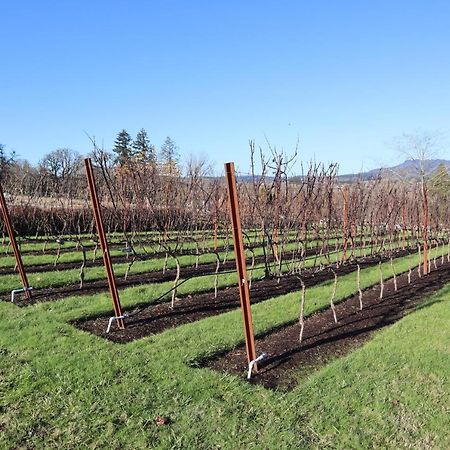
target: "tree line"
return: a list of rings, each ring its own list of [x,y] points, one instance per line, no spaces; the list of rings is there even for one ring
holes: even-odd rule
[[[0,181],[7,191],[12,190],[17,194],[26,196],[35,195],[52,197],[60,195],[71,196],[78,194],[85,185],[85,176],[83,170],[83,155],[76,151],[69,148],[58,148],[44,155],[36,165],[18,157],[14,151],[8,151],[5,145],[0,144]],[[176,142],[168,135],[162,144],[158,147],[151,142],[146,129],[141,129],[134,138],[124,129],[118,133],[111,151],[101,150],[102,156],[118,171],[128,171],[147,166],[164,174],[175,175],[181,172],[179,149]],[[95,157],[96,146],[94,144],[94,151],[87,153],[91,157]]]

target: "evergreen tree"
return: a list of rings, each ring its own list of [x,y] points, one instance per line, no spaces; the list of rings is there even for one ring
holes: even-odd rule
[[[3,144],[0,144],[0,166],[2,169],[5,164],[6,166],[7,160],[5,148]]]
[[[3,181],[6,177],[11,167],[15,161],[16,155],[14,151],[10,152],[9,156],[6,151],[4,144],[0,144],[0,181]]]
[[[145,129],[141,129],[137,134],[132,146],[134,150],[134,156],[138,162],[144,163],[148,163],[152,164],[156,162],[155,148],[150,143],[147,133]]]
[[[440,163],[436,169],[431,175],[429,180],[430,192],[436,195],[441,199],[447,199],[450,194],[450,176],[444,164]]]
[[[7,167],[7,158],[5,148],[3,144],[0,144],[0,181],[3,181],[4,177],[5,178]]]
[[[115,161],[119,166],[123,166],[130,162],[130,161],[133,156],[133,150],[131,145],[132,139],[128,132],[124,129],[119,132],[115,141],[115,145],[113,149],[114,153],[117,155]]]
[[[172,175],[178,173],[178,163],[179,159],[178,148],[175,142],[168,136],[165,140],[161,147],[160,157],[164,170],[168,174]]]

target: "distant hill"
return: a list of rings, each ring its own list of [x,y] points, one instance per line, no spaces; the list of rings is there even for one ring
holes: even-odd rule
[[[337,176],[340,182],[349,182],[354,181],[357,179],[368,180],[376,178],[380,176],[384,178],[397,178],[399,177],[407,179],[413,179],[418,177],[420,164],[420,160],[407,160],[397,166],[380,168],[357,174],[346,174]],[[447,170],[450,170],[450,161],[441,159],[424,160],[424,165],[426,174],[429,175],[435,171],[440,164],[443,164]]]
[[[378,178],[380,176],[384,178],[392,178],[397,179],[400,177],[406,179],[412,179],[417,178],[419,174],[418,169],[420,166],[420,160],[407,160],[402,163],[391,167],[383,167],[359,173],[338,175],[337,179],[341,182],[346,183],[361,179],[365,181]],[[426,176],[432,174],[437,168],[442,163],[450,173],[450,160],[438,159],[424,160]],[[252,175],[238,175],[237,180],[244,183],[253,181]],[[289,178],[290,182],[301,182],[302,177],[297,175]],[[273,176],[267,176],[266,179],[269,182],[273,180]],[[223,177],[209,177],[211,180]]]

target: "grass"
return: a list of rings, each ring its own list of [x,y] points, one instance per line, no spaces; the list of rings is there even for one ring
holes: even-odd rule
[[[117,345],[73,328],[67,321],[97,312],[106,306],[94,299],[76,298],[24,308],[6,303],[0,303],[0,448],[205,448],[317,448],[449,448],[448,419],[450,404],[449,392],[450,324],[448,318],[450,290],[449,285],[428,300],[428,304],[391,327],[377,333],[370,342],[346,357],[335,361],[304,379],[291,393],[274,392],[250,385],[238,377],[190,367],[196,360],[242,343],[242,329],[240,311],[234,311],[180,327],[124,345]],[[260,334],[295,318],[298,310],[298,294],[294,293],[253,306],[255,331]],[[307,313],[328,304],[331,283],[324,284],[307,290]],[[355,274],[339,278],[337,298],[341,299],[355,291]],[[366,285],[377,281],[378,275],[376,267],[361,270],[362,280]],[[158,428],[153,421],[157,415],[170,416],[171,424]],[[401,271],[408,266],[407,257],[396,261],[396,271]],[[129,304],[138,303],[138,299],[129,297]]]
[[[22,259],[25,266],[40,265],[53,265],[56,259],[56,254],[23,254]],[[59,264],[66,263],[82,263],[82,254],[80,249],[79,251],[61,252],[58,262]],[[4,256],[0,258],[0,268],[13,268],[16,263],[14,256]],[[111,249],[109,254],[113,257],[125,256],[121,250]],[[92,261],[94,254],[93,249],[86,249],[86,257],[87,261]],[[96,259],[101,262],[101,251],[100,248],[97,252]],[[54,270],[58,270],[58,265],[56,265]]]

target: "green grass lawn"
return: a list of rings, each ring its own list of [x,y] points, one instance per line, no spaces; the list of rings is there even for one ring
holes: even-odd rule
[[[242,343],[241,317],[238,310],[190,324],[124,345],[118,345],[75,329],[66,322],[99,311],[99,302],[78,298],[24,308],[6,303],[0,303],[0,448],[7,448],[230,448],[318,448],[449,448],[450,368],[450,285],[429,299],[426,305],[393,326],[378,332],[370,342],[346,357],[335,361],[304,379],[293,391],[286,393],[269,391],[259,386],[251,386],[238,377],[190,367],[195,360]],[[298,294],[294,293],[253,306],[255,331],[261,333],[295,319],[298,309]],[[307,313],[328,304],[330,282],[307,290]],[[343,298],[355,291],[353,273],[340,278],[337,298]],[[371,268],[361,272],[364,283],[373,283],[378,273]],[[170,416],[171,424],[160,427],[154,425],[156,415]]]

